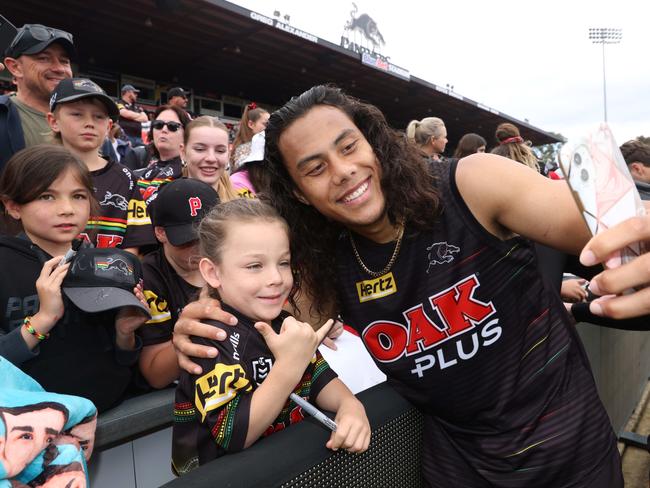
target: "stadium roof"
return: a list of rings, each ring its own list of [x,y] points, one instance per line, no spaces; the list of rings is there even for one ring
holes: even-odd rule
[[[82,73],[93,67],[158,80],[172,80],[182,86],[239,97],[278,106],[313,85],[330,82],[341,86],[349,93],[379,106],[394,127],[403,129],[411,119],[436,116],[444,120],[448,130],[450,146],[455,146],[460,136],[468,132],[480,132],[492,145],[495,128],[501,122],[514,122],[520,129],[523,137],[537,145],[559,141],[556,137],[523,121],[516,119],[397,69],[392,74],[384,64],[383,70],[363,63],[361,55],[283,23],[222,0],[105,0],[101,2],[82,0],[20,0],[4,4],[0,13],[18,26],[28,23],[40,23],[70,31],[74,36]]]

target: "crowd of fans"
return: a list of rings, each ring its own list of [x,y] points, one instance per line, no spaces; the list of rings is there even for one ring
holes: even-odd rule
[[[189,93],[179,87],[168,91],[167,101],[149,117],[137,103],[138,89],[126,83],[117,103],[90,79],[72,77],[71,63],[75,50],[70,33],[44,26],[25,25],[5,53],[4,63],[16,86],[15,94],[0,96],[0,197],[5,216],[0,243],[3,274],[0,297],[6,312],[0,320],[0,355],[39,383],[46,391],[89,398],[101,413],[132,395],[178,383],[174,414],[173,470],[179,475],[228,452],[236,451],[303,418],[303,412],[289,396],[292,392],[335,413],[338,426],[327,446],[361,453],[369,446],[370,428],[362,406],[328,366],[316,347],[342,333],[342,322],[358,322],[358,299],[337,322],[331,320],[350,297],[337,297],[330,286],[336,271],[359,285],[359,298],[367,285],[370,304],[377,296],[371,281],[392,271],[405,289],[406,277],[424,277],[420,264],[403,276],[398,270],[401,241],[409,257],[416,245],[429,250],[429,268],[450,262],[476,245],[449,223],[445,230],[465,247],[461,249],[429,227],[440,201],[456,201],[445,210],[445,218],[474,216],[472,235],[500,236],[506,248],[515,234],[537,237],[542,244],[559,245],[563,236],[542,235],[514,217],[488,213],[503,204],[489,188],[477,190],[465,167],[481,173],[481,160],[495,165],[484,174],[486,186],[501,175],[510,182],[548,190],[545,168],[514,124],[502,123],[493,135],[463,134],[452,157],[445,156],[448,129],[437,116],[414,120],[385,147],[392,133],[376,108],[351,100],[332,88],[316,87],[273,114],[251,102],[246,106],[233,143],[223,122],[211,116],[195,116],[187,111]],[[525,255],[520,241],[496,262],[511,254],[524,263],[537,253],[542,273],[557,269],[546,289],[536,273],[521,264],[531,282],[519,287],[561,296],[575,316],[591,318],[585,269],[562,281],[562,272],[574,270],[560,254],[546,258],[541,246]],[[572,371],[581,399],[526,392],[540,412],[566,408],[585,422],[602,421],[604,415],[586,369],[565,355],[562,367]],[[444,476],[475,481],[474,464],[481,462],[475,447],[452,427],[439,452],[425,454],[425,477],[438,481],[441,475],[427,471],[432,465],[450,465]],[[591,486],[620,486],[620,467],[614,455],[607,457],[614,433],[603,424],[588,433],[609,467],[596,477],[588,460],[566,439],[559,449],[574,454],[575,468],[561,475],[593,479]],[[314,182],[331,172],[335,187],[350,176],[324,167],[350,164],[349,155],[372,147],[380,160],[390,154],[405,166],[382,162],[385,176],[369,165],[357,168],[368,179],[349,191],[321,197]],[[562,341],[578,356],[574,338],[550,296],[545,311],[534,305],[512,324],[524,329],[549,312],[547,333],[557,327],[549,342]],[[650,146],[632,140],[620,147],[643,199],[650,195]],[[382,233],[341,217],[356,202],[380,198],[384,191],[387,210]],[[434,418],[443,408],[431,383],[424,391],[402,383],[401,391],[431,415],[426,434],[441,440]],[[205,317],[189,304],[221,299],[210,333],[188,326]],[[332,127],[346,127],[325,149],[315,143],[314,130],[329,134]],[[422,329],[409,343],[407,357],[435,339]],[[349,242],[334,242],[347,226],[352,259],[341,264],[333,260]],[[494,137],[493,153],[523,164],[525,170],[489,156],[468,157],[485,151]],[[479,313],[494,314],[492,301],[475,302],[471,319],[480,323]],[[363,337],[380,357],[392,348],[378,339]],[[456,190],[426,188],[432,172]],[[217,395],[216,385],[226,373],[232,378],[225,384],[232,398]],[[450,460],[451,448],[452,443],[472,469]],[[549,450],[533,461],[563,465]],[[484,475],[495,485],[503,481],[501,467]],[[500,394],[508,395],[522,387],[507,379]],[[504,332],[485,328],[485,345]],[[194,352],[211,356],[193,363],[184,354]],[[532,473],[519,486],[540,486]],[[403,197],[399,185],[407,183],[415,196]],[[556,436],[555,427],[542,423],[540,432]],[[543,378],[557,387],[558,369]],[[486,422],[503,422],[498,413],[486,413]],[[297,167],[283,168],[288,158],[299,160]],[[430,355],[428,368],[446,359]],[[446,302],[438,295],[436,307],[444,313]],[[371,124],[367,141],[357,134]],[[450,335],[459,324],[450,323],[444,334]],[[385,247],[377,251],[369,234]],[[453,168],[457,176],[444,175],[444,168]],[[468,281],[457,287],[465,297]],[[520,429],[513,418],[507,429]],[[545,355],[535,363],[544,370]],[[387,367],[388,375],[404,373]],[[522,472],[532,467],[522,460]],[[229,327],[234,316],[240,326]],[[502,455],[508,449],[492,446]]]

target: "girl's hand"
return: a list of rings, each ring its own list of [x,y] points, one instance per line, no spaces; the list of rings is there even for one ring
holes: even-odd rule
[[[200,366],[193,362],[190,357],[212,358],[216,357],[218,352],[216,348],[192,343],[190,336],[204,337],[211,340],[224,341],[227,333],[217,327],[201,323],[201,320],[210,319],[233,325],[237,324],[237,318],[222,310],[219,301],[208,297],[207,293],[202,290],[199,300],[188,304],[183,310],[174,327],[173,344],[177,354],[180,368],[192,374],[201,374],[202,370]]]
[[[69,262],[59,267],[58,265],[63,256],[58,256],[44,263],[42,270],[36,282],[36,288],[39,299],[39,310],[37,315],[42,326],[50,324],[47,330],[39,329],[39,333],[47,333],[64,314],[64,307],[61,292],[61,285],[69,267]]]
[[[330,438],[327,443],[326,447],[335,451],[342,448],[352,453],[361,453],[367,450],[370,442],[371,432],[370,425],[363,406],[354,396],[350,395],[343,400],[337,412],[335,420],[337,424],[337,430],[331,434]]]
[[[299,322],[293,317],[287,317],[283,322],[279,335],[266,322],[257,322],[254,327],[260,332],[274,356],[277,364],[281,362],[303,372],[309,362],[314,355],[317,348],[329,332],[333,324],[333,319],[329,320],[316,331],[307,322]]]
[[[335,343],[335,339],[336,339],[343,333],[344,329],[343,324],[340,320],[336,319],[330,331],[323,341],[322,344],[332,350],[336,351],[337,347]]]

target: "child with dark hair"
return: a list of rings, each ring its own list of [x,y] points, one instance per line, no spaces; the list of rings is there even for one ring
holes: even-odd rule
[[[90,172],[93,185],[93,194],[99,204],[93,211],[82,235],[97,247],[116,247],[128,250],[137,254],[138,248],[155,242],[145,205],[135,185],[135,180],[129,169],[116,161],[100,156],[99,151],[119,113],[116,105],[99,86],[90,80],[82,78],[72,78],[61,81],[53,93],[50,103],[50,112],[47,116],[55,140],[60,141],[63,146],[84,162]]]
[[[155,236],[161,244],[158,249],[146,255],[143,260],[144,282],[144,292],[149,308],[151,318],[138,332],[143,342],[143,349],[139,362],[140,370],[149,384],[155,388],[163,388],[177,379],[180,372],[172,342],[173,328],[180,312],[186,304],[196,299],[205,282],[199,271],[198,264],[199,259],[197,226],[206,213],[220,201],[215,188],[199,180],[182,178],[165,185],[149,208],[154,226]]]
[[[19,152],[10,159],[0,177],[0,197],[2,208],[10,218],[20,222],[24,233],[16,237],[0,236],[0,266],[6,279],[0,280],[0,306],[5,312],[0,318],[0,354],[34,378],[47,390],[87,397],[102,411],[120,402],[131,380],[131,367],[136,361],[141,347],[133,332],[146,320],[144,315],[122,307],[118,312],[86,313],[65,298],[61,292],[71,264],[61,260],[71,249],[73,242],[86,225],[91,211],[93,185],[86,165],[64,148],[56,145],[38,145]],[[119,249],[92,250],[118,254],[127,265],[123,271],[140,267],[136,257]],[[135,278],[129,288],[142,297]],[[132,294],[133,304],[140,303]],[[95,291],[94,303],[100,299]]]

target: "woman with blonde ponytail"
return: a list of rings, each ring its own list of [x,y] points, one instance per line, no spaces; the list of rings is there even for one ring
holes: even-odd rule
[[[446,145],[448,141],[447,138],[447,131],[444,123],[442,119],[435,117],[426,117],[420,121],[416,120],[412,120],[408,125],[406,129],[406,134],[409,141],[416,144],[425,155],[435,161],[440,161]]]
[[[510,123],[501,123],[496,130],[495,135],[498,145],[490,152],[517,161],[539,172],[539,165],[538,160],[529,146],[525,142],[521,136],[518,128],[514,125]]]

